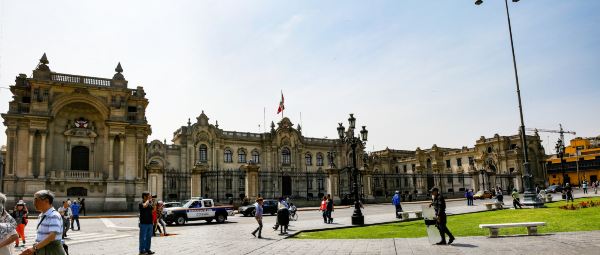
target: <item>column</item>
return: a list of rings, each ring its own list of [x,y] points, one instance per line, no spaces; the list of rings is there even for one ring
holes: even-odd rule
[[[198,165],[193,168],[191,172],[191,196],[194,197],[201,197],[202,195],[202,173],[208,170],[207,165]]]
[[[327,194],[330,194],[332,198],[335,202],[340,200],[338,192],[339,191],[338,184],[338,177],[339,169],[330,168],[326,170],[328,175],[327,182]]]
[[[241,168],[245,171],[246,171],[245,186],[245,194],[248,199],[252,200],[257,198],[258,194],[259,187],[258,174],[259,166],[255,164],[247,164],[249,165],[245,165]]]
[[[45,167],[46,149],[46,137],[47,133],[45,131],[41,133],[41,155],[40,157],[39,176],[44,177],[45,175]]]
[[[120,137],[120,147],[119,170],[119,180],[124,180],[124,158],[125,157],[124,144],[125,137],[126,136],[122,135]]]
[[[30,177],[34,176],[33,175],[32,160],[33,150],[33,144],[35,131],[31,130],[29,132],[29,138],[28,157],[27,176]]]
[[[108,165],[109,173],[108,179],[111,180],[114,178],[114,166],[113,161],[114,147],[114,139],[113,137],[109,135],[108,137],[109,141]]]
[[[372,176],[371,174],[368,170],[363,172],[363,176],[364,194],[366,199],[373,199],[372,186]]]

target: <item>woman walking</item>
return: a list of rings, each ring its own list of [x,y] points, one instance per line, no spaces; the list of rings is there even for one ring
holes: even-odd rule
[[[157,221],[160,226],[158,226],[158,227],[160,233],[160,229],[162,226],[162,232],[161,236],[167,236],[166,225],[165,220],[164,222],[164,217],[166,217],[166,213],[167,213],[166,209],[164,207],[164,203],[163,201],[159,201],[157,204]]]
[[[16,230],[19,236],[15,241],[15,247],[19,247],[19,238],[22,240],[23,247],[26,243],[26,238],[24,232],[25,227],[27,223],[27,217],[28,211],[23,200],[19,200],[12,215],[15,220],[17,224]]]
[[[323,196],[323,200],[321,201],[320,210],[322,212],[322,216],[324,221],[324,223],[328,223],[327,210],[327,197],[325,196]]]

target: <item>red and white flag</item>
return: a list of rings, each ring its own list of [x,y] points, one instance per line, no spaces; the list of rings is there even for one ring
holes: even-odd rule
[[[282,113],[284,110],[285,109],[284,104],[284,97],[282,92],[281,94],[281,100],[279,104],[278,111],[277,109],[277,114]]]

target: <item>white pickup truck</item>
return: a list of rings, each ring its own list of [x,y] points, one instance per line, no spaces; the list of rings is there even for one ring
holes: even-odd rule
[[[219,223],[224,223],[227,219],[228,216],[234,216],[234,211],[232,206],[215,206],[213,199],[193,198],[186,201],[182,207],[173,207],[164,209],[167,211],[166,215],[165,222],[170,225],[174,223],[178,225],[184,225],[187,221],[204,220],[211,222],[214,220]]]

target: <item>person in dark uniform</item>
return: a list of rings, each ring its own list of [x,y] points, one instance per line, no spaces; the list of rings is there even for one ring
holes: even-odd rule
[[[455,239],[454,237],[446,226],[447,222],[447,216],[445,211],[446,207],[445,200],[441,194],[440,195],[439,190],[437,187],[433,187],[430,191],[431,192],[433,201],[430,205],[434,207],[437,221],[437,227],[440,233],[441,238],[440,242],[436,243],[436,245],[440,245],[451,244]],[[445,235],[447,234],[449,238],[447,243],[446,240]]]

